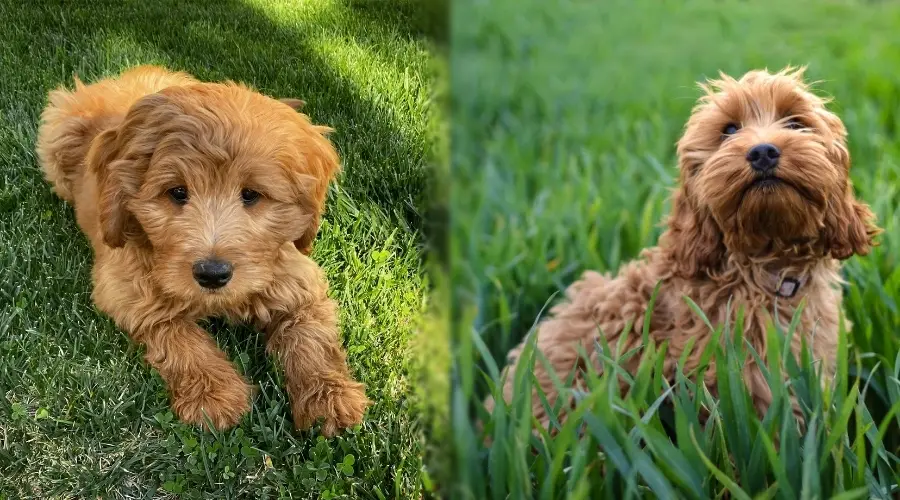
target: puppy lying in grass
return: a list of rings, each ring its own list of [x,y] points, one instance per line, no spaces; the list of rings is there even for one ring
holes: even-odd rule
[[[687,296],[699,306],[713,325],[734,324],[739,308],[744,308],[743,337],[766,362],[766,322],[777,319],[785,330],[802,300],[806,302],[791,348],[797,356],[805,339],[826,376],[833,373],[838,340],[841,299],[839,261],[868,253],[878,232],[871,209],[855,198],[849,176],[850,162],[844,124],[825,107],[827,101],[813,94],[802,80],[803,69],[777,72],[751,71],[738,80],[725,76],[702,86],[707,93],[696,105],[677,148],[681,176],[665,231],[656,247],[645,250],[640,259],[624,265],[615,277],[588,271],[566,291],[566,301],[554,307],[535,332],[535,344],[560,380],[571,380],[576,388],[584,385],[584,371],[601,369],[595,344],[601,334],[611,346],[622,340],[622,353],[641,344],[645,316],[657,283],[661,284],[650,319],[649,336],[653,343],[669,342],[663,369],[673,383],[676,366],[690,340],[696,341],[684,367],[685,373],[695,369],[713,333],[682,297]],[[535,360],[536,387],[532,399],[533,413],[545,427],[552,421],[536,391],[539,385],[552,408],[562,396],[560,420],[574,403],[570,390],[562,394],[543,362]],[[760,366],[750,360],[742,372],[757,411],[763,413],[773,399]],[[515,364],[525,346],[524,342],[510,351],[503,386],[503,399],[512,401]],[[707,368],[704,382],[715,396],[716,368]],[[632,356],[624,368],[635,374],[639,357]],[[496,403],[489,398],[485,405],[490,412]],[[589,353],[590,367],[579,352]]]
[[[131,69],[119,77],[52,91],[39,128],[37,150],[44,173],[58,195],[74,206],[77,222],[94,249],[93,300],[135,341],[146,346],[146,359],[167,384],[173,409],[182,421],[226,428],[235,425],[250,408],[251,387],[196,321],[213,315],[253,324],[267,332],[267,351],[277,356],[283,365],[295,426],[302,430],[324,417],[323,434],[329,435],[360,422],[369,402],[362,386],[351,377],[340,341],[335,303],[328,297],[324,273],[309,257],[329,183],[340,167],[337,152],[325,136],[331,129],[314,125],[296,109],[302,101],[271,99],[237,83],[202,83],[187,75],[148,65]]]

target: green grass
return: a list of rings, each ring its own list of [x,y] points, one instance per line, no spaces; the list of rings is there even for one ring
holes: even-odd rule
[[[166,0],[158,2],[125,1],[100,8],[88,2],[0,3],[0,211],[0,498],[101,497],[178,497],[417,498],[421,495],[423,435],[419,400],[410,388],[416,365],[409,343],[427,305],[428,282],[422,262],[429,185],[427,163],[437,126],[431,103],[437,71],[426,19],[411,1],[377,2],[257,0],[189,3]],[[327,271],[332,296],[340,303],[342,331],[352,370],[375,402],[362,426],[328,441],[313,431],[293,432],[281,374],[265,355],[257,332],[213,321],[209,326],[220,344],[260,389],[251,412],[236,429],[214,434],[178,423],[171,414],[162,380],[142,362],[142,351],[93,307],[90,297],[90,247],[75,225],[72,209],[53,196],[38,169],[34,148],[37,121],[48,91],[77,74],[88,82],[140,63],[158,63],[212,81],[231,79],[248,83],[270,96],[303,98],[312,120],[337,128],[332,138],[342,156],[344,171],[332,193],[313,257]]]
[[[563,497],[568,487],[588,485],[621,495],[653,491],[663,499],[666,484],[680,497],[707,498],[721,492],[730,477],[753,496],[785,479],[811,481],[793,489],[814,496],[813,482],[831,493],[867,482],[856,475],[851,482],[836,471],[874,471],[870,484],[891,484],[891,470],[900,468],[895,456],[855,458],[856,450],[869,446],[896,455],[900,446],[900,419],[884,419],[900,396],[897,368],[900,285],[900,196],[900,112],[899,6],[890,2],[834,1],[823,2],[653,1],[563,2],[462,0],[454,5],[452,66],[453,119],[452,276],[455,305],[453,422],[458,479],[452,491],[462,497]],[[821,93],[835,97],[833,107],[849,128],[853,178],[858,195],[873,207],[885,232],[881,246],[866,257],[851,259],[844,267],[849,282],[844,304],[853,326],[849,339],[848,385],[835,389],[833,399],[812,398],[811,414],[819,415],[817,432],[799,436],[787,455],[796,462],[780,465],[760,447],[753,466],[732,465],[727,454],[749,461],[747,436],[729,437],[727,432],[744,427],[752,437],[774,433],[757,431],[754,418],[724,404],[718,406],[723,427],[697,427],[699,448],[681,435],[678,445],[701,486],[702,494],[676,481],[665,465],[678,462],[658,438],[664,416],[650,414],[648,424],[635,422],[664,391],[651,370],[638,383],[650,388],[644,398],[630,394],[624,401],[596,386],[585,404],[586,414],[609,429],[579,443],[547,438],[529,441],[529,416],[520,411],[487,417],[478,413],[478,403],[497,381],[491,365],[526,334],[549,299],[587,269],[613,270],[656,241],[677,171],[674,146],[699,92],[694,83],[724,71],[736,76],[755,68],[779,69],[789,64],[809,64],[807,73]],[[866,411],[886,435],[881,445],[858,437],[854,426],[844,449],[827,455],[821,448],[822,435],[847,428],[832,414],[852,407],[850,426],[866,425]],[[643,447],[622,447],[626,460],[616,463],[609,438],[624,446],[623,436],[639,436]],[[485,448],[471,417],[485,417],[485,430],[494,438],[494,448]],[[859,376],[865,404],[844,403]],[[606,467],[606,483],[594,477],[583,483],[586,466]],[[696,413],[681,402],[670,423]],[[698,448],[723,474],[720,478],[699,460]],[[822,468],[803,459],[804,453],[824,456]],[[802,363],[792,377],[798,381],[811,375]],[[625,410],[613,415],[608,410],[613,403]],[[788,422],[776,412],[769,422]],[[662,448],[653,451],[647,440],[656,440]],[[886,495],[873,485],[869,495]],[[674,389],[678,400],[687,385]]]

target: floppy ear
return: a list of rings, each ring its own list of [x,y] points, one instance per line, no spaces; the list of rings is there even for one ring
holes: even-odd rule
[[[113,163],[118,155],[117,142],[117,129],[112,129],[99,134],[92,142],[87,158],[87,166],[96,173],[98,188],[98,215],[101,235],[104,242],[109,246],[115,248],[124,246],[126,239],[126,229],[130,224],[131,217],[125,208],[126,198],[125,191],[119,175],[111,168]]]
[[[338,155],[336,149],[326,136],[333,130],[328,127],[311,125],[304,116],[301,138],[298,142],[300,160],[296,173],[307,180],[304,186],[297,186],[300,194],[300,203],[306,211],[310,212],[310,218],[300,237],[294,241],[295,247],[303,253],[309,255],[320,224],[320,218],[323,211],[329,184],[340,168]]]
[[[679,163],[679,184],[672,197],[672,207],[666,223],[667,228],[660,238],[660,246],[669,256],[674,274],[689,279],[708,274],[721,267],[726,251],[723,234],[713,217],[708,207],[699,203],[695,182],[696,173],[699,167],[696,153],[692,147],[695,141],[692,132],[699,128],[693,122],[698,118],[696,113],[690,118],[676,149]],[[707,98],[702,98],[696,109],[707,104]],[[717,82],[705,89],[711,95]],[[723,74],[723,79],[728,77]]]
[[[881,229],[876,226],[874,214],[868,206],[858,201],[855,197],[849,175],[851,159],[845,142],[847,133],[843,124],[837,116],[821,107],[817,112],[829,130],[831,137],[831,143],[828,154],[832,162],[842,170],[848,177],[842,192],[836,193],[828,199],[822,233],[826,251],[834,258],[844,260],[855,254],[866,255],[874,244],[873,237],[881,233]]]
[[[672,200],[672,208],[667,223],[668,227],[661,237],[661,245],[670,252],[675,274],[687,278],[693,278],[708,274],[721,267],[726,251],[722,234],[708,208],[699,206],[689,185],[682,180],[682,184],[674,194]]]
[[[159,124],[151,120],[154,111],[168,99],[156,93],[143,98],[134,104],[119,127],[107,130],[95,137],[86,158],[87,166],[97,175],[98,191],[98,215],[102,239],[110,248],[123,247],[128,240],[139,240],[145,235],[139,223],[126,207],[127,202],[136,195],[141,186],[158,139]],[[156,117],[155,121],[159,122],[161,117]]]
[[[874,237],[880,233],[881,229],[876,226],[874,214],[868,206],[855,199],[852,186],[849,181],[843,193],[834,195],[829,199],[824,222],[823,235],[826,250],[834,258],[842,260],[850,258],[853,254],[866,255],[875,244]]]

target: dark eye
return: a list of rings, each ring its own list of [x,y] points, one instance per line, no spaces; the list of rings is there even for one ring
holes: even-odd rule
[[[734,134],[737,133],[740,128],[739,126],[733,123],[729,123],[723,128],[722,132],[723,136],[729,136]]]
[[[258,201],[260,197],[259,193],[253,190],[244,188],[246,189],[242,189],[240,194],[242,202],[246,205],[251,205]]]
[[[805,128],[807,128],[802,122],[796,119],[789,119],[785,124],[785,128],[787,128],[793,130],[797,130]]]
[[[182,205],[186,204],[188,200],[188,191],[186,187],[182,186],[178,186],[168,190],[168,194],[171,199],[177,204]]]

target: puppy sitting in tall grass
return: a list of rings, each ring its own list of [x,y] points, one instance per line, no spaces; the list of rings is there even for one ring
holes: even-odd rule
[[[668,342],[664,367],[665,375],[673,382],[677,363],[691,338],[696,342],[684,365],[685,372],[698,368],[702,352],[714,334],[682,297],[692,298],[714,326],[734,322],[739,308],[744,308],[744,337],[766,362],[766,321],[780,321],[785,330],[801,301],[807,301],[790,348],[797,356],[804,338],[826,375],[833,373],[838,340],[841,303],[839,263],[855,254],[866,255],[878,230],[869,207],[855,199],[849,175],[850,158],[846,144],[846,131],[840,119],[825,108],[826,101],[812,93],[802,79],[803,69],[778,72],[751,71],[738,80],[725,76],[702,86],[706,93],[698,103],[677,146],[681,175],[665,230],[656,247],[645,250],[640,259],[624,265],[615,277],[588,271],[566,290],[567,300],[554,307],[535,332],[535,344],[561,381],[571,376],[576,387],[584,385],[584,370],[601,368],[595,343],[602,334],[611,346],[622,340],[623,353],[641,344],[644,319],[657,283],[661,283],[650,318],[649,335],[654,343]],[[562,418],[574,402],[570,390],[562,396],[542,360],[535,360],[536,388],[531,400],[534,414],[546,428],[551,420],[537,394],[538,385],[553,408],[561,396]],[[743,376],[758,412],[764,412],[773,398],[760,367],[751,359],[744,367]],[[509,353],[503,388],[503,398],[512,401],[515,364],[525,345],[525,341]],[[715,365],[706,370],[704,383],[715,396]],[[635,374],[638,357],[625,361],[625,368]],[[490,412],[496,403],[489,397],[485,405]],[[591,367],[579,354],[587,352]]]
[[[234,426],[249,409],[252,389],[197,321],[211,315],[254,324],[267,333],[267,350],[278,357],[283,365],[295,426],[303,430],[324,417],[322,434],[329,435],[360,422],[369,403],[362,385],[351,378],[340,341],[335,304],[328,296],[324,272],[309,257],[329,183],[339,168],[337,152],[325,136],[331,129],[314,125],[297,110],[302,101],[272,99],[236,83],[201,83],[188,75],[146,65],[86,86],[76,80],[75,90],[52,90],[39,131],[37,150],[43,170],[59,196],[74,205],[77,221],[94,249],[93,298],[97,306],[146,349],[146,359],[167,384],[174,412],[186,423],[206,423],[206,416],[217,429]]]

